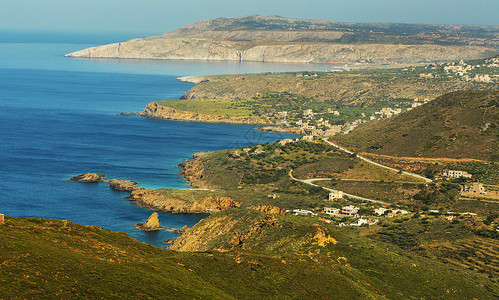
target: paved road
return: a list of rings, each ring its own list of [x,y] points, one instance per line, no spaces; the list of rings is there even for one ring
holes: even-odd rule
[[[318,185],[313,183],[314,181],[327,180],[331,180],[331,178],[321,178],[307,179],[303,180],[295,178],[292,174],[292,169],[289,173],[290,178],[296,181],[297,181],[310,185],[317,187],[320,187],[330,192],[334,191],[334,189],[329,188]],[[380,204],[385,205],[390,205],[390,203],[382,202],[384,201],[375,200],[350,194],[343,192],[343,195],[347,197],[363,201],[371,202]]]
[[[356,155],[358,158],[376,166],[390,170],[396,172],[400,172],[400,170],[393,168],[377,163],[359,155]],[[420,175],[404,171],[402,171],[402,174],[410,176],[416,178],[424,180],[427,183],[431,183],[433,180],[430,179]],[[331,142],[326,138],[322,139],[327,143],[349,154],[354,154],[354,153],[336,144]]]
[[[309,183],[316,181],[320,181],[335,180],[344,181],[363,182],[381,182],[400,183],[419,184],[421,184],[421,182],[403,181],[390,181],[378,180],[362,179],[342,178],[315,178],[311,179],[308,179],[304,180],[304,182]]]

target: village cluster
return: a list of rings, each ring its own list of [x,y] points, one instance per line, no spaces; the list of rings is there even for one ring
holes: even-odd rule
[[[305,140],[311,140],[315,137],[326,136],[333,136],[340,133],[347,134],[356,128],[360,124],[379,119],[386,119],[402,113],[404,109],[400,108],[384,107],[367,117],[365,113],[361,113],[358,119],[348,123],[340,124],[333,124],[323,116],[323,113],[313,111],[313,109],[306,109],[300,114],[291,118],[291,114],[287,111],[281,111],[268,114],[267,117],[273,117],[277,119],[277,125],[283,128],[294,128],[306,135],[304,137]],[[412,102],[407,102],[403,104],[408,106],[405,110],[407,111],[420,106],[430,101],[428,98],[422,99],[415,98]],[[340,111],[332,108],[328,108],[326,113],[336,117],[341,115]]]
[[[368,226],[377,224],[380,217],[391,218],[411,213],[410,211],[397,208],[390,208],[383,206],[372,209],[370,209],[368,213],[360,214],[361,208],[353,205],[348,205],[340,208],[329,207],[325,207],[319,212],[315,212],[310,210],[300,209],[290,210],[286,212],[299,216],[303,216],[318,217],[319,213],[334,218],[341,218],[340,222],[336,222],[336,226],[360,226],[364,225]],[[483,184],[478,182],[466,182],[462,187],[462,196],[478,197],[487,193]],[[453,179],[461,178],[472,179],[472,174],[459,170],[447,170],[441,174],[440,179],[446,178]],[[329,194],[328,200],[332,202],[345,199],[343,191],[335,190],[331,190]],[[449,211],[444,213],[447,221],[451,221],[455,219],[456,213]],[[443,213],[438,210],[427,210],[428,214],[438,215]],[[333,220],[322,217],[319,217],[319,220],[328,223],[334,222]],[[466,212],[458,214],[462,216],[475,216],[475,213]],[[369,218],[368,215],[373,216],[378,218]],[[351,222],[345,221],[347,219],[351,219]]]
[[[436,74],[439,72],[421,73],[420,72],[419,77],[428,79],[441,78],[444,76],[450,77],[457,76],[461,78],[466,81],[485,82],[499,82],[499,75],[481,74],[469,75],[470,71],[486,67],[490,68],[499,67],[499,58],[495,57],[490,59],[485,60],[485,63],[472,65],[466,63],[462,60],[459,62],[437,64],[429,69],[434,70],[438,70],[443,67],[444,75]]]

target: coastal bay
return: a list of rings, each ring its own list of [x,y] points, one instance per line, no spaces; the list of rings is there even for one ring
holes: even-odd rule
[[[152,100],[177,99],[193,85],[175,80],[179,75],[261,71],[299,68],[304,66],[260,64],[193,63],[107,60],[83,60],[64,58],[64,53],[91,45],[79,43],[73,36],[70,43],[50,43],[17,40],[0,44],[0,72],[1,144],[0,158],[2,162],[0,212],[8,216],[65,219],[87,225],[95,225],[116,231],[124,231],[136,239],[159,246],[173,234],[162,232],[141,232],[132,225],[144,221],[151,214],[150,210],[123,199],[129,193],[110,190],[105,183],[81,184],[66,181],[70,176],[91,171],[106,174],[111,178],[129,179],[139,182],[141,187],[187,189],[188,185],[178,174],[177,165],[196,152],[218,150],[268,142],[283,138],[283,134],[255,134],[254,126],[160,121],[140,118],[118,116],[121,111],[139,111]],[[163,226],[179,228],[185,225],[192,226],[206,215],[200,214],[174,214],[160,212],[159,217]]]

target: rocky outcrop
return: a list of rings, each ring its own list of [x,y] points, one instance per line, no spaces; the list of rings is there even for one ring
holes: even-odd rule
[[[180,168],[179,174],[187,181],[188,181],[191,187],[200,188],[204,188],[213,189],[213,187],[208,185],[203,179],[204,163],[203,158],[209,153],[202,152],[192,154],[192,159],[191,159],[177,166]]]
[[[141,230],[148,231],[154,231],[164,228],[162,227],[161,227],[159,222],[158,213],[156,212],[154,212],[146,221],[145,223],[139,223],[135,224],[136,227]]]
[[[122,191],[126,191],[131,192],[137,189],[137,187],[138,183],[133,181],[128,180],[124,180],[112,179],[107,181],[110,183],[110,188],[114,190]]]
[[[280,208],[275,206],[267,205],[259,205],[257,206],[251,206],[250,209],[258,210],[267,214],[279,214],[283,215],[286,214],[285,210],[283,210]]]
[[[241,204],[230,197],[216,195],[210,196],[203,195],[198,198],[187,200],[172,196],[167,189],[156,189],[156,190],[137,187],[138,183],[130,180],[106,179],[104,174],[88,173],[72,177],[70,180],[85,182],[108,182],[111,189],[130,192],[130,196],[124,197],[124,199],[132,201],[138,205],[156,210],[175,213],[214,213],[231,208],[240,206]],[[197,160],[205,155],[204,153],[198,153],[193,155],[195,163],[190,164],[189,172],[201,166],[201,162]],[[190,179],[194,179],[194,176],[189,176]],[[204,186],[200,182],[199,186]]]
[[[165,230],[165,232],[170,232],[178,234],[182,234],[188,229],[187,225],[184,225],[183,227],[179,229],[180,228],[170,228]]]
[[[183,121],[193,122],[216,123],[239,124],[274,124],[270,121],[256,116],[235,116],[204,114],[193,112],[179,110],[166,106],[160,104],[156,102],[150,102],[145,108],[143,112],[131,113],[123,113],[120,115],[125,115],[140,116],[146,118],[166,120]]]
[[[134,181],[127,180],[113,179],[105,179],[106,175],[102,174],[92,173],[87,173],[79,175],[69,178],[70,181],[82,182],[83,183],[106,182],[110,184],[110,188],[114,190],[122,191],[126,191],[130,192],[138,189],[138,183]]]
[[[101,182],[104,181],[105,176],[104,174],[90,173],[86,173],[84,174],[83,174],[75,176],[69,178],[70,181],[74,181],[78,182],[87,183]]]
[[[167,212],[180,213],[215,213],[233,207],[238,207],[241,205],[230,197],[216,196],[207,196],[196,201],[189,201],[171,196],[168,192],[168,190],[161,189],[157,190],[147,189],[137,189],[132,191],[130,196],[124,198],[131,201],[139,205],[150,208],[154,210],[159,210]]]
[[[182,252],[215,251],[225,251],[237,248],[249,249],[256,245],[261,236],[274,229],[282,227],[281,221],[274,216],[270,215],[262,215],[256,212],[240,215],[239,212],[233,211],[234,215],[224,213],[213,215],[201,221],[191,228],[187,229],[185,233],[174,241],[168,249]]]
[[[296,127],[285,127],[267,126],[266,126],[256,129],[256,131],[261,132],[266,132],[283,133],[287,133],[301,135],[306,134],[307,132],[304,128]]]

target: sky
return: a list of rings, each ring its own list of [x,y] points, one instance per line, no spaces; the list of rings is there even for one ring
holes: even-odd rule
[[[92,32],[124,32],[148,35],[157,35],[203,19],[221,17],[236,17],[254,14],[266,15],[275,14],[285,17],[328,20],[343,22],[371,22],[441,24],[499,25],[499,0],[300,0],[254,0],[248,1],[226,0],[75,0],[0,0],[0,30],[24,30]]]

